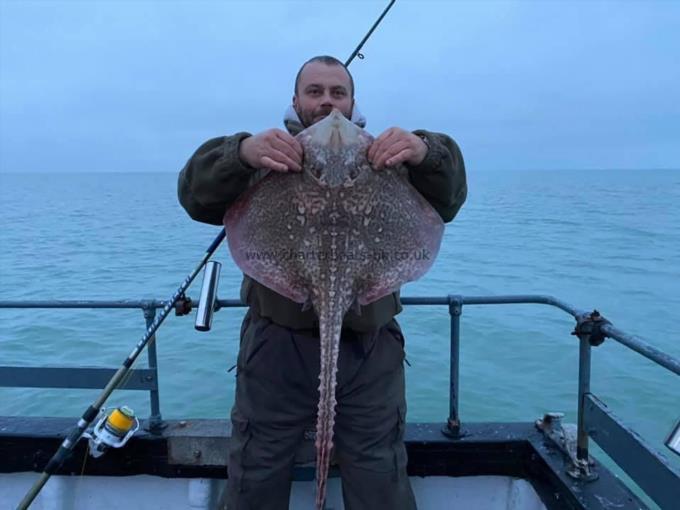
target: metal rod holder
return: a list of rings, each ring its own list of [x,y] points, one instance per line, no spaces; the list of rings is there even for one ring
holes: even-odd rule
[[[217,295],[217,290],[221,265],[219,262],[210,260],[205,266],[204,275],[198,307],[196,315],[195,329],[199,331],[208,331],[211,329],[213,314],[215,310],[215,306]]]

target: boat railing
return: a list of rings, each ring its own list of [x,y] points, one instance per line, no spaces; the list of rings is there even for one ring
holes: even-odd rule
[[[539,304],[553,306],[572,316],[577,322],[571,334],[577,336],[579,341],[579,369],[576,438],[571,444],[559,416],[553,413],[545,415],[537,424],[547,436],[558,444],[571,461],[569,475],[577,479],[588,480],[597,478],[596,472],[592,469],[589,456],[589,438],[593,438],[597,443],[644,491],[663,508],[670,508],[680,500],[680,471],[636,433],[620,421],[590,389],[592,348],[601,344],[606,338],[610,338],[676,375],[680,375],[680,360],[655,348],[642,338],[627,333],[617,328],[597,311],[587,312],[576,308],[552,296],[539,295],[473,296],[450,295],[442,297],[401,297],[402,305],[435,306],[447,306],[450,317],[450,350],[449,413],[443,433],[454,440],[462,435],[459,407],[460,384],[459,380],[460,320],[464,306],[520,304]],[[0,387],[81,388],[104,388],[116,371],[112,368],[0,366]],[[157,310],[165,307],[167,302],[159,300],[119,301],[0,301],[0,308],[45,309],[140,309],[143,313],[147,328],[153,323]],[[150,398],[150,413],[146,428],[152,432],[161,430],[163,426],[159,397],[158,368],[155,338],[151,338],[147,346],[148,368],[133,369],[119,389],[148,391]],[[198,303],[187,297],[175,304],[176,315],[186,315]],[[680,455],[680,447],[673,447],[680,442],[680,426],[676,425],[665,444]],[[215,310],[245,306],[239,299],[218,299],[215,303]]]

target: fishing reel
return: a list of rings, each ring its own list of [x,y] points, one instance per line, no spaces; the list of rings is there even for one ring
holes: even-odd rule
[[[90,455],[95,458],[99,457],[105,453],[109,448],[119,448],[125,445],[139,428],[139,422],[132,409],[126,406],[122,406],[112,410],[108,415],[105,408],[102,408],[98,417],[98,421],[91,431],[83,434],[89,441],[89,449]]]

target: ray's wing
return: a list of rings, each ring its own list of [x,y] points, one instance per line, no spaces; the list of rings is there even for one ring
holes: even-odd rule
[[[296,198],[301,191],[302,181],[300,174],[280,173],[272,172],[257,184],[245,192],[239,199],[226,213],[223,220],[231,254],[238,267],[246,274],[267,287],[292,300],[301,303],[308,302],[309,269],[300,255],[300,244],[304,238],[305,230],[305,219],[299,213],[296,206]]]
[[[404,176],[394,171],[373,172],[369,178],[371,182],[363,184],[369,192],[360,194],[361,208],[364,212],[362,220],[357,227],[360,233],[358,242],[367,253],[368,261],[357,283],[357,292],[359,304],[363,305],[368,304],[396,291],[405,283],[419,278],[430,269],[438,253],[444,230],[443,221],[433,208],[413,187]]]

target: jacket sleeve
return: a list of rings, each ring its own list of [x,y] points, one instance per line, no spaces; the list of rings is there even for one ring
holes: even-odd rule
[[[221,225],[226,210],[249,186],[255,170],[244,164],[239,157],[239,143],[251,134],[242,132],[231,136],[210,139],[199,147],[180,172],[178,180],[178,195],[179,201],[193,220],[216,225]]]
[[[414,134],[425,138],[429,147],[428,153],[423,161],[417,166],[407,166],[411,183],[426,199],[440,215],[444,222],[450,222],[455,216],[467,198],[467,186],[465,169],[462,154],[457,144],[447,135],[417,129]]]

